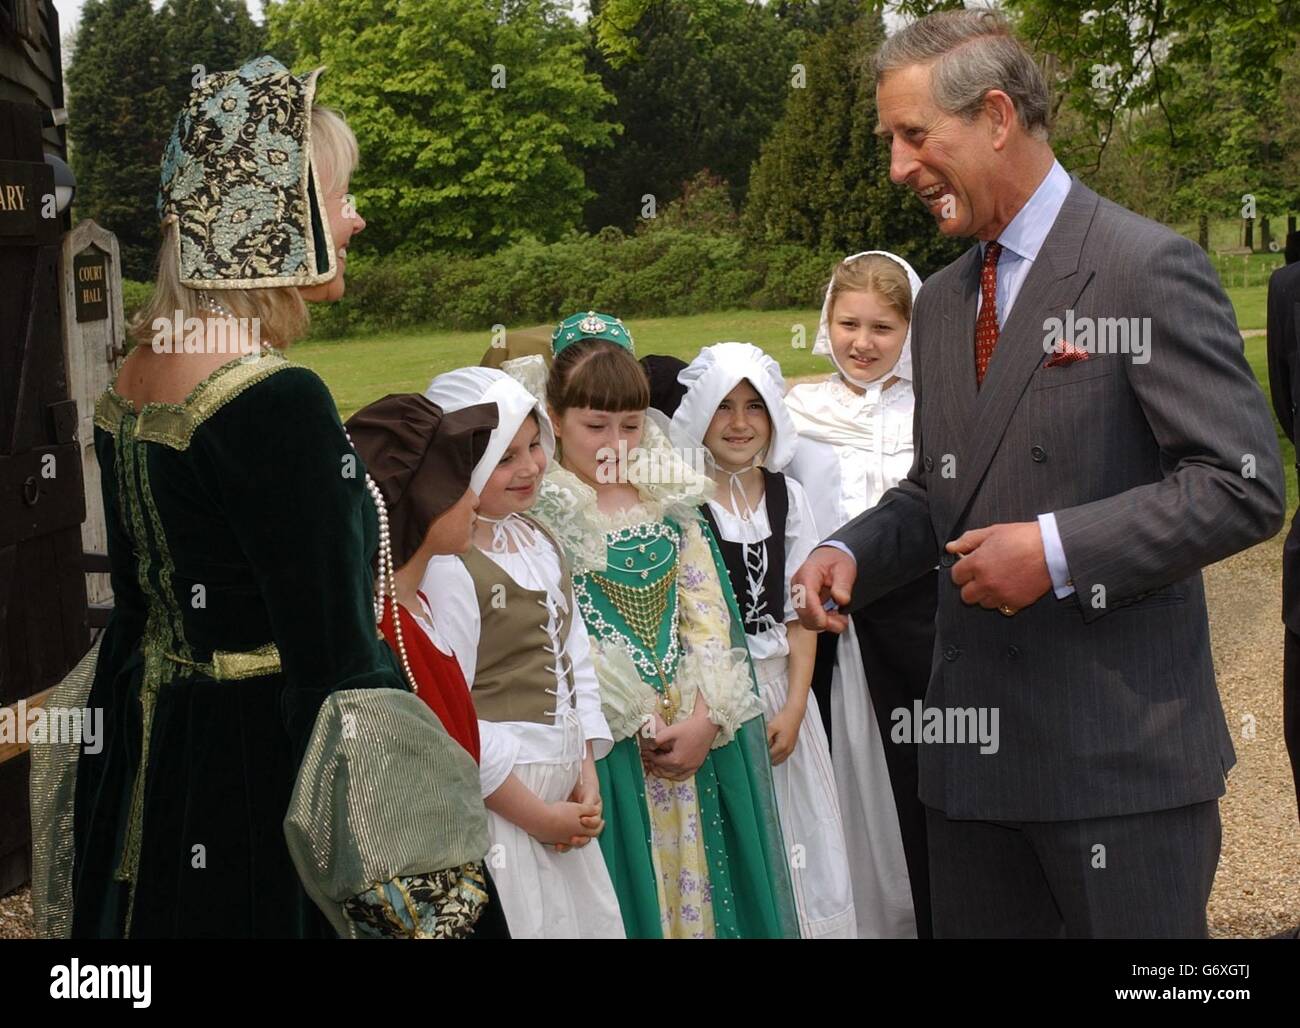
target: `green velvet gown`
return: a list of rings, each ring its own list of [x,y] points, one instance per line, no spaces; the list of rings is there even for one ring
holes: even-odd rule
[[[335,690],[406,689],[402,677],[375,627],[369,561],[377,542],[376,516],[353,454],[325,385],[310,371],[269,355],[227,364],[205,379],[182,404],[146,404],[140,412],[110,389],[97,405],[95,443],[102,476],[116,606],[101,643],[88,704],[105,709],[103,750],[81,755],[76,774],[71,934],[75,937],[311,937],[335,935],[329,922],[305,892],[286,846],[283,821],[321,702]]]

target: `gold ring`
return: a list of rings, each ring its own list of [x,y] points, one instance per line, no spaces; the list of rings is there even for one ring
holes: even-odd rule
[[[1008,617],[1014,616],[1017,612],[1017,610],[1004,603],[997,608],[1000,613],[1005,616]]]

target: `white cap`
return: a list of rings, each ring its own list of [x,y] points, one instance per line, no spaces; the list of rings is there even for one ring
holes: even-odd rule
[[[542,445],[549,461],[554,456],[555,440],[553,428],[543,404],[514,377],[498,369],[472,366],[445,373],[434,378],[424,393],[425,397],[438,405],[447,413],[480,403],[495,403],[498,410],[498,425],[493,431],[487,447],[471,478],[470,487],[479,494],[527,417],[531,414],[537,415]]]
[[[780,470],[793,458],[797,434],[784,404],[785,385],[779,364],[759,347],[749,343],[723,342],[706,347],[677,377],[687,391],[673,416],[671,424],[673,441],[679,448],[703,446],[705,435],[721,401],[742,381],[748,380],[766,405],[771,424],[771,436],[762,463],[770,470]]]

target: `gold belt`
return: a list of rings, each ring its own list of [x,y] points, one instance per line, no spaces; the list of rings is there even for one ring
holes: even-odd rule
[[[272,642],[247,652],[214,651],[211,661],[194,661],[169,653],[163,654],[167,659],[177,664],[196,668],[208,676],[218,680],[237,680],[277,673],[282,669],[277,646]]]
[[[140,760],[133,785],[122,858],[114,877],[118,881],[129,883],[128,909],[126,919],[126,936],[130,934],[141,845],[144,789],[157,688],[157,680],[147,673],[140,694],[142,713],[142,744]],[[244,679],[278,672],[282,668],[277,646],[272,642],[247,652],[214,651],[211,661],[194,661],[163,651],[163,658],[176,664],[195,668],[218,681]]]

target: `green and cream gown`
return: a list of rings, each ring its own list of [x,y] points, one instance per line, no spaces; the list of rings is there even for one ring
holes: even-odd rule
[[[798,930],[772,786],[765,727],[735,603],[718,550],[697,509],[713,488],[707,478],[683,463],[653,424],[646,424],[643,446],[629,461],[629,480],[637,483],[642,503],[612,516],[598,510],[595,490],[557,464],[549,471],[532,514],[558,537],[573,565],[574,592],[589,633],[603,709],[616,744],[597,764],[607,824],[599,842],[613,880],[628,937],[798,937]],[[656,710],[667,721],[689,716],[702,692],[719,731],[711,752],[693,777],[679,783],[644,774],[637,736]]]
[[[406,685],[376,627],[369,565],[378,540],[377,519],[361,467],[324,383],[309,370],[270,354],[223,364],[178,404],[148,403],[138,410],[110,388],[96,405],[95,444],[102,477],[115,608],[98,646],[55,692],[61,705],[102,708],[105,728],[99,752],[41,746],[32,756],[33,900],[40,935],[81,937],[278,937],[466,934],[481,910],[487,835],[476,764]]]

